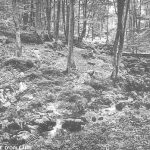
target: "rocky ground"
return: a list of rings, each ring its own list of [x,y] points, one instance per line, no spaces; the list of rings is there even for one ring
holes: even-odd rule
[[[0,76],[0,146],[4,149],[6,148],[11,149],[23,146],[27,149],[54,150],[137,150],[150,150],[150,104],[149,100],[150,96],[149,59],[130,57],[123,57],[121,68],[120,77],[115,88],[110,78],[112,70],[112,65],[111,46],[98,46],[94,49],[86,47],[74,47],[74,53],[75,67],[72,73],[67,76],[64,72],[66,66],[68,50],[64,44],[56,48],[50,43],[46,42],[45,44],[37,45],[23,45],[23,56],[19,58],[14,57],[15,46],[12,43],[1,46],[1,55],[0,59],[1,63]]]

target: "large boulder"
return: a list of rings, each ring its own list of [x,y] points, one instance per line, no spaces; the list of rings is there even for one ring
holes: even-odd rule
[[[64,114],[69,115],[73,117],[77,117],[77,116],[79,117],[83,115],[86,111],[87,105],[89,101],[90,101],[92,97],[96,96],[95,90],[91,87],[86,85],[78,85],[71,89],[66,89],[61,91],[57,97],[57,100],[61,103],[60,107],[67,111],[67,112]]]
[[[34,31],[32,32],[22,32],[21,35],[21,41],[24,43],[32,43],[39,44],[43,44],[43,42],[41,38],[38,34],[38,33]]]
[[[5,67],[12,67],[12,68],[17,70],[23,72],[30,69],[34,67],[34,64],[31,60],[27,59],[20,58],[14,57],[10,58],[9,58],[4,61],[3,66],[3,67],[7,66]]]

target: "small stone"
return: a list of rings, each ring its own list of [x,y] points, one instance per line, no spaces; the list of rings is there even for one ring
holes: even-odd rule
[[[116,110],[121,111],[123,111],[121,110],[125,107],[125,103],[120,103],[116,104],[115,108],[116,106]]]
[[[150,103],[145,103],[145,107],[148,111],[150,108]]]
[[[91,76],[93,76],[94,72],[94,70],[88,70],[87,73]]]
[[[99,121],[105,119],[103,117],[99,117],[98,119]]]
[[[140,108],[140,104],[138,103],[134,103],[133,105],[135,109],[139,109]]]
[[[101,131],[103,134],[106,130],[106,128],[102,128]]]
[[[91,79],[90,75],[88,73],[85,73],[81,74],[81,75],[78,81],[80,83],[82,83],[89,82]]]
[[[96,122],[96,117],[92,117],[92,121],[95,122]]]

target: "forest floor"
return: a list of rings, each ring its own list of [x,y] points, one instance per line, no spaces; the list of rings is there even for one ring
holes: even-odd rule
[[[22,146],[22,149],[58,150],[149,150],[150,148],[150,88],[150,62],[148,58],[124,57],[120,67],[120,76],[115,87],[110,78],[112,70],[112,56],[108,53],[112,50],[111,46],[98,47],[94,53],[91,49],[74,47],[74,55],[75,67],[71,74],[68,75],[64,73],[66,67],[68,50],[65,46],[58,50],[50,48],[48,44],[34,45],[29,44],[23,45],[23,56],[19,58],[14,57],[15,45],[13,43],[0,46],[1,53],[0,80],[0,145],[2,149],[16,149]]]

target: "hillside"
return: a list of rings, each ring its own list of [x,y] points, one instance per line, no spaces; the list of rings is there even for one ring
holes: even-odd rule
[[[112,56],[108,54],[111,49],[110,45],[95,49],[95,53],[90,49],[80,48],[74,47],[74,58],[76,67],[72,73],[68,75],[64,72],[66,67],[67,55],[67,48],[65,45],[59,50],[49,48],[47,43],[39,45],[23,44],[23,56],[19,58],[12,56],[14,44],[12,43],[1,46],[1,50],[6,50],[1,52],[1,68],[0,72],[1,98],[0,97],[1,126],[0,130],[1,134],[1,147],[12,147],[25,146],[31,149],[56,149],[65,150],[84,149],[88,150],[105,149],[117,150],[122,149],[129,150],[139,147],[146,149],[150,149],[148,141],[149,136],[149,115],[150,111],[149,94],[150,83],[148,63],[149,59],[144,58],[128,57],[124,56],[121,67],[121,75],[115,88],[110,78],[112,70]]]

